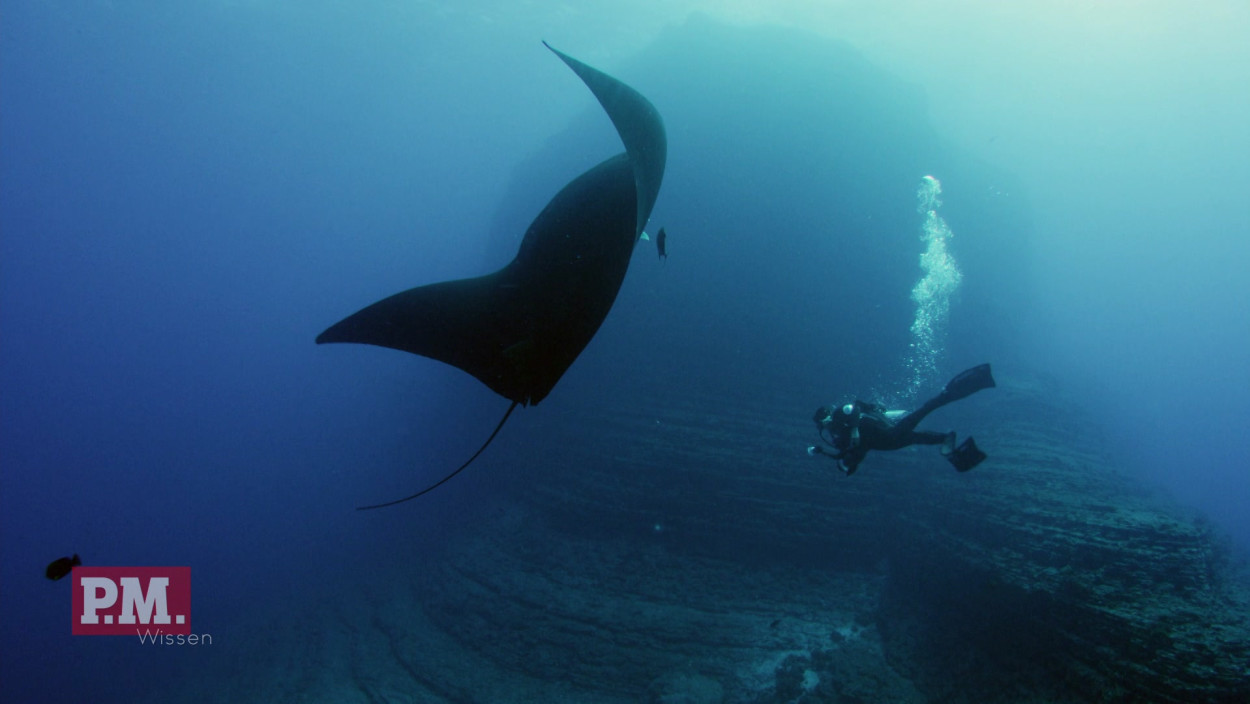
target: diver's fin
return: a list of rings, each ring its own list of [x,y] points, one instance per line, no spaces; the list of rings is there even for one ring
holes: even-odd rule
[[[962,372],[949,381],[941,394],[943,403],[948,403],[967,397],[980,390],[997,386],[991,374],[990,364],[986,363],[974,367]]]
[[[978,449],[973,438],[969,437],[955,449],[948,453],[944,453],[948,461],[960,472],[966,472],[972,469],[987,458],[986,454]]]
[[[451,479],[468,466],[486,449],[496,436],[515,408],[519,405],[519,401],[513,401],[501,420],[482,446],[466,461],[458,468],[437,482],[409,496],[395,500],[375,505],[360,506],[355,510],[369,510],[387,507],[408,501],[421,496],[437,488]]]

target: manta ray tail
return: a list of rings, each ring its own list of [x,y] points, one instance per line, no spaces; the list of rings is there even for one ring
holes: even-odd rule
[[[501,420],[481,447],[466,461],[459,467],[443,478],[431,485],[411,495],[395,500],[374,505],[360,506],[355,510],[369,510],[393,506],[419,497],[437,488],[451,479],[471,464],[491,443],[520,402],[513,401]]]

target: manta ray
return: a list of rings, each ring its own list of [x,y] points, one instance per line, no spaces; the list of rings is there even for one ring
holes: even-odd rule
[[[536,405],[546,397],[596,333],[614,303],[625,276],[633,250],[651,214],[660,186],[666,161],[667,141],[662,119],[653,105],[632,87],[543,43],[589,87],[617,130],[626,150],[579,175],[558,192],[528,227],[515,259],[498,271],[482,276],[430,284],[400,292],[366,307],[329,327],[316,338],[317,343],[360,343],[392,348],[438,360],[467,372],[512,403],[483,445],[462,465],[437,482],[405,498],[357,508],[376,509],[412,500],[442,485],[472,463],[493,440],[517,406]]]

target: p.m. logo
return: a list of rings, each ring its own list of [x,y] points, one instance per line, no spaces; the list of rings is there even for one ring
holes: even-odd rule
[[[85,567],[73,567],[73,612],[72,631],[74,635],[180,635],[191,635],[190,601],[191,591],[189,567]]]

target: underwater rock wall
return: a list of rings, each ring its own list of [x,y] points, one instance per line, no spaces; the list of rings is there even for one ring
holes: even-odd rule
[[[194,667],[183,693],[187,701],[480,702],[779,704],[786,702],[1241,702],[1250,697],[1250,604],[1247,585],[1208,526],[1112,471],[1089,424],[1054,412],[1063,406],[1054,389],[1014,370],[996,369],[1000,386],[934,414],[931,425],[973,434],[991,458],[968,474],[956,474],[931,447],[870,456],[854,477],[839,476],[828,461],[802,452],[809,433],[806,406],[755,387],[671,393],[657,387],[630,400],[564,396],[562,413],[526,414],[508,454],[481,467],[509,480],[504,495],[479,504],[449,529],[445,549],[420,561],[379,565],[346,590],[326,589],[323,602],[290,602],[287,612],[251,623]]]
[[[1007,409],[984,435],[994,458],[972,488],[941,474],[927,475],[912,496],[918,504],[899,515],[908,537],[895,546],[882,623],[920,618],[933,626],[924,642],[886,638],[902,652],[948,653],[935,673],[912,672],[919,679],[949,682],[960,671],[1036,672],[1058,692],[1070,691],[1095,700],[1170,701],[1233,701],[1250,693],[1250,593],[1243,574],[1236,571],[1228,545],[1205,520],[1162,499],[1128,477],[1115,473],[1089,420],[1055,413],[1056,390],[1034,380],[1011,380],[993,403]]]
[[[539,506],[554,526],[569,532],[626,535],[689,553],[756,563],[779,561],[841,569],[871,569],[879,562],[892,538],[891,507],[909,478],[894,472],[875,472],[859,481],[846,481],[830,461],[806,456],[805,448],[814,438],[805,408],[796,414],[769,413],[776,407],[762,400],[692,394],[688,388],[680,392],[656,391],[645,405],[614,404],[599,418],[595,409],[574,407],[570,413],[546,416],[537,432],[554,451],[543,453],[543,466],[519,483],[525,503]],[[836,496],[837,511],[816,499],[826,495]],[[588,424],[596,429],[591,435],[584,432]]]
[[[675,599],[693,609],[736,610],[716,597],[696,560],[738,565],[746,575],[757,570],[775,591],[743,600],[744,611],[767,612],[815,589],[832,575],[881,588],[853,618],[873,625],[885,659],[875,667],[911,684],[928,701],[1044,700],[1050,701],[1231,701],[1250,692],[1250,599],[1217,535],[1203,522],[1113,470],[1094,425],[1079,417],[1061,414],[1057,389],[1037,379],[999,370],[1000,387],[941,411],[925,424],[973,433],[992,458],[969,474],[955,474],[931,447],[871,455],[854,477],[842,477],[828,461],[802,454],[809,434],[806,412],[770,398],[762,387],[712,398],[654,392],[645,406],[615,406],[600,418],[592,405],[577,410],[578,421],[547,415],[542,423],[553,448],[514,485],[522,505],[540,519],[548,546],[591,538],[691,560],[689,573],[665,574]],[[695,623],[663,619],[666,628],[639,632],[633,647],[652,648],[681,632],[707,660],[746,647],[718,637],[695,645],[709,630]],[[802,649],[808,666],[835,651],[831,639],[836,629],[827,622],[821,646]],[[593,436],[561,435],[561,429],[588,425],[600,428]],[[597,559],[592,549],[563,570],[585,567]],[[721,672],[722,688],[737,692]],[[588,596],[603,585],[587,582]],[[777,583],[778,570],[794,581]]]

